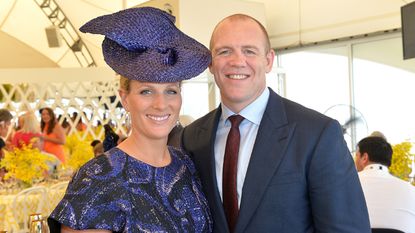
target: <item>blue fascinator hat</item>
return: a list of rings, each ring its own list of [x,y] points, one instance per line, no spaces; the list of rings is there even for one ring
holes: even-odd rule
[[[129,79],[147,82],[165,83],[166,82],[177,82],[195,77],[201,73],[207,68],[211,61],[211,56],[209,51],[205,46],[183,33],[174,25],[175,17],[159,9],[150,7],[143,7],[139,8],[132,8],[124,10],[111,14],[98,17],[89,21],[80,28],[80,32],[106,35],[102,45],[104,59],[109,66],[117,73]]]

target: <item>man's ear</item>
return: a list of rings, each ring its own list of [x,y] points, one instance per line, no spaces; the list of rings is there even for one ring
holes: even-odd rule
[[[369,156],[367,152],[366,152],[362,154],[361,159],[363,165],[366,166],[369,164],[370,160],[369,161]]]
[[[266,73],[268,73],[272,70],[273,66],[274,59],[275,57],[275,53],[273,49],[269,49],[271,50],[266,54],[267,65],[266,66]]]

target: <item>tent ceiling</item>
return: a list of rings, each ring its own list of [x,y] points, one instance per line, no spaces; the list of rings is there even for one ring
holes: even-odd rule
[[[299,0],[295,1],[279,0],[256,0],[256,2],[264,2],[267,25],[273,47],[281,48],[351,36],[391,29],[400,28],[400,7],[412,1],[408,0],[322,0]],[[65,44],[58,48],[49,48],[45,31],[46,27],[51,26],[49,19],[42,11],[36,2],[40,2],[44,0],[0,0],[0,68],[59,67],[81,67],[70,48]],[[96,16],[113,12],[140,4],[145,0],[55,0],[75,28],[79,28],[84,22]],[[80,35],[98,66],[105,66],[100,49],[102,37]],[[208,19],[209,15],[215,12],[210,12],[203,16],[199,16]],[[203,0],[194,0],[199,2],[203,7]]]
[[[52,67],[59,67],[56,63],[46,56],[26,44],[4,32],[0,31],[0,49],[1,53],[0,58],[0,69],[5,68],[18,68],[22,67],[29,68]]]

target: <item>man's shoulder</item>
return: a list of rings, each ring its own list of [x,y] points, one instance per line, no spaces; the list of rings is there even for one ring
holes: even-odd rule
[[[333,121],[333,119],[315,110],[305,106],[299,103],[286,98],[282,97],[275,93],[272,93],[266,109],[265,114],[270,114],[270,117],[272,117],[272,114],[283,114],[288,123],[294,123],[298,126],[303,125],[307,127],[320,127],[325,125]],[[279,107],[279,109],[275,108]]]
[[[217,108],[215,109],[203,116],[197,119],[187,126],[184,128],[187,130],[194,129],[202,127],[206,127],[206,126],[211,124],[215,122],[218,110],[219,111],[220,111],[219,108]]]

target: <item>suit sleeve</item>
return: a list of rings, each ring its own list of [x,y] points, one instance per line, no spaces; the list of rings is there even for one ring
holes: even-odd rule
[[[352,157],[345,143],[339,123],[333,120],[329,122],[323,131],[319,139],[311,161],[307,176],[309,181],[309,191],[313,220],[315,224],[316,232],[359,233],[371,232],[366,204],[363,193],[357,173]]]

